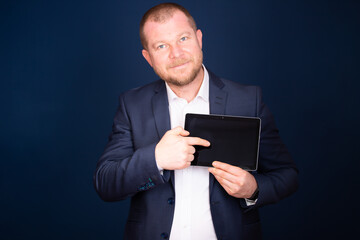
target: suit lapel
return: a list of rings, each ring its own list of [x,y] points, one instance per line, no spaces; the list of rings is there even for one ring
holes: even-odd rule
[[[227,97],[227,92],[223,90],[224,86],[225,86],[221,79],[214,74],[212,72],[208,71],[209,75],[209,92],[210,110],[210,114],[225,114],[225,110]]]
[[[209,92],[210,110],[210,114],[215,114],[224,115],[225,113],[226,104],[227,98],[227,92],[223,90],[224,84],[216,75],[209,71],[208,70],[209,76]],[[215,179],[213,175],[209,173],[209,189],[210,197],[212,192]]]
[[[152,99],[152,108],[155,121],[156,129],[158,134],[159,140],[160,140],[165,133],[170,129],[170,118],[169,114],[168,101],[165,84],[163,82],[159,82],[159,83],[156,89],[155,88],[155,93]]]
[[[167,131],[171,129],[170,118],[169,114],[168,99],[166,89],[164,82],[161,79],[160,81],[156,88],[155,89],[155,93],[152,99],[152,108],[155,121],[156,129],[158,134],[159,140],[160,140]],[[170,177],[171,177],[173,183],[174,181],[174,177],[173,171],[164,170],[163,175],[165,181],[169,181]]]

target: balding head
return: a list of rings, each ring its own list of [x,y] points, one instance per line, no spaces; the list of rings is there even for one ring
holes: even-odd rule
[[[185,8],[178,4],[174,3],[163,3],[153,7],[146,12],[142,18],[140,24],[140,38],[143,48],[146,49],[148,48],[147,44],[148,44],[146,37],[144,33],[144,27],[146,23],[146,22],[150,21],[160,23],[164,23],[168,20],[173,17],[174,13],[177,11],[179,11],[185,14],[188,19],[189,23],[194,30],[194,31],[198,30],[195,22],[193,18],[190,14]]]

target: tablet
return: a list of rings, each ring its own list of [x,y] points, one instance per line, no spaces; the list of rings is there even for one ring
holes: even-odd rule
[[[210,147],[195,146],[196,151],[194,155],[194,160],[192,161],[192,165],[203,166],[212,166],[212,161],[218,161],[227,163],[236,166],[248,171],[257,171],[259,147],[261,124],[261,118],[219,115],[190,114],[190,113],[185,116],[185,129],[190,132],[190,136],[195,137],[199,137],[207,140],[211,143]]]

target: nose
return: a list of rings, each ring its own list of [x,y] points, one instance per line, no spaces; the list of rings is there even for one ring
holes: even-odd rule
[[[182,46],[179,46],[176,44],[170,47],[170,58],[176,58],[180,57],[183,53],[183,51],[181,47]]]

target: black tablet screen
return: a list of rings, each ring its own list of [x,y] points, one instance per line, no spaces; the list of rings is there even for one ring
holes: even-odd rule
[[[258,118],[241,117],[217,115],[187,114],[185,122],[185,129],[190,132],[190,136],[199,137],[210,141],[211,145],[210,147],[195,146],[196,149],[195,158],[191,165],[208,166],[212,166],[212,161],[220,161],[252,171],[257,169],[258,154],[260,130],[260,119]]]

